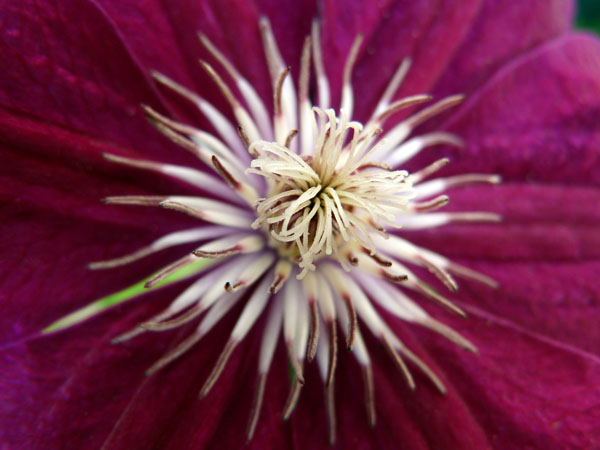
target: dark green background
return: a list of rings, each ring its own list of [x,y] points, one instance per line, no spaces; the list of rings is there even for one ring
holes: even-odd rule
[[[579,0],[579,11],[577,21],[577,27],[582,28],[590,29],[600,34],[600,0]]]

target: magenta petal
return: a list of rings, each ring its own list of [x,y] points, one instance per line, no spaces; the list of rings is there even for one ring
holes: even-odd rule
[[[437,83],[434,93],[438,96],[450,95],[458,93],[469,94],[486,81],[495,71],[520,54],[555,37],[568,30],[572,23],[574,7],[572,0],[533,0],[535,1],[502,3],[497,1],[485,0],[461,46],[457,51],[443,76]]]
[[[434,356],[450,382],[469,406],[470,412],[484,430],[493,448],[534,448],[538,449],[561,448],[594,448],[598,435],[598,424],[600,420],[600,362],[598,358],[522,329],[509,322],[498,319],[491,315],[469,307],[470,316],[467,320],[455,319],[445,321],[474,342],[480,353],[476,356],[460,350],[436,337],[421,333],[430,354]]]
[[[87,269],[87,263],[110,258],[133,251],[148,243],[161,234],[139,227],[123,227],[97,221],[83,220],[75,221],[70,217],[29,209],[16,201],[9,205],[4,205],[0,214],[2,229],[0,260],[2,276],[0,280],[0,297],[2,305],[2,314],[0,318],[0,345],[38,332],[57,319],[90,302],[139,281],[158,268],[164,259],[151,258],[117,271],[100,271],[92,272]]]
[[[97,445],[103,443],[110,448],[120,449],[161,447],[166,448],[236,448],[242,446],[245,440],[245,429],[249,413],[255,380],[256,354],[253,350],[258,343],[259,333],[251,333],[248,342],[244,342],[234,352],[223,374],[209,396],[201,400],[198,395],[226,340],[236,314],[229,314],[223,322],[191,351],[176,362],[150,377],[144,378],[143,372],[152,362],[148,349],[153,349],[155,359],[168,348],[172,347],[188,333],[193,330],[193,326],[169,335],[149,335],[139,340],[121,345],[117,354],[143,354],[147,359],[142,362],[122,365],[125,380],[137,370],[139,375],[135,383],[126,384],[128,397],[114,413],[96,417],[96,424],[91,423],[88,429]],[[261,423],[266,428],[257,430],[257,435],[250,448],[264,448],[269,445],[285,447],[284,435],[288,428],[280,422],[279,415],[287,381],[284,352],[277,355],[276,363],[279,379],[272,373],[268,386]],[[80,374],[78,384],[83,387],[81,397],[94,399],[93,380],[93,369]],[[110,355],[105,361],[98,360],[96,368],[112,367],[121,360]],[[60,404],[65,412],[77,410],[77,405],[68,398]],[[100,408],[113,411],[113,406],[97,400],[95,404]],[[57,433],[57,437],[68,438],[68,429]]]
[[[0,60],[0,104],[4,107],[73,130],[82,132],[149,153],[160,153],[163,142],[158,139],[148,139],[148,125],[139,106],[143,102],[158,107],[161,102],[150,82],[146,67],[142,67],[121,40],[113,24],[91,1],[71,0],[58,4],[51,2],[22,2],[9,4],[3,10],[1,19],[3,30],[0,47],[3,56]]]
[[[102,158],[103,153],[123,154],[136,157],[140,155],[100,138],[91,137],[54,124],[6,111],[0,110],[0,153],[2,161],[0,168],[0,195],[9,199],[15,199],[39,209],[50,210],[67,216],[121,223],[136,226],[140,226],[140,216],[150,213],[156,217],[156,212],[145,208],[122,208],[103,205],[101,199],[109,195],[132,194],[155,195],[166,191],[177,192],[185,191],[183,186],[177,187],[165,177],[150,176],[139,170],[124,170],[119,166]],[[185,156],[179,148],[166,144],[165,148]],[[159,214],[157,225],[169,215]],[[170,221],[171,225],[178,223]]]
[[[46,336],[3,348],[0,366],[1,406],[2,415],[5,421],[0,430],[0,440],[13,448],[45,448],[49,449],[72,448],[90,449],[99,448],[124,408],[135,389],[144,378],[143,368],[151,362],[154,354],[168,344],[168,340],[161,340],[150,346],[142,337],[134,347],[110,345],[109,340],[122,331],[123,327],[138,322],[156,310],[157,305],[151,301],[138,303],[134,308],[125,309],[119,308],[81,327],[53,336]],[[156,300],[155,296],[149,296],[146,300]]]
[[[406,385],[405,380],[381,346],[380,342],[371,337],[365,326],[361,323],[373,364],[377,422],[374,427],[369,427],[364,400],[364,390],[361,367],[357,364],[352,355],[343,350],[339,356],[336,382],[337,446],[333,448],[390,449],[397,448],[399,442],[404,443],[411,449],[458,449],[471,448],[484,449],[489,448],[488,439],[476,420],[471,415],[469,406],[453,388],[436,362],[437,354],[426,354],[417,339],[408,332],[401,336],[408,346],[422,355],[424,359],[444,380],[449,392],[444,396],[424,377],[418,374],[418,369],[410,367],[419,386],[412,392]],[[315,367],[308,367],[307,372],[315,375],[307,378],[307,385],[299,402],[297,413],[291,419],[293,426],[293,441],[296,448],[318,448],[327,449],[326,426],[327,422],[322,384]]]
[[[337,404],[339,448],[359,445],[363,448],[392,448],[400,440],[411,443],[411,448],[539,448],[582,447],[590,445],[598,415],[600,363],[597,359],[550,340],[546,340],[488,314],[469,309],[470,319],[444,319],[478,346],[480,355],[473,355],[457,349],[431,333],[418,331],[419,339],[403,336],[412,348],[416,348],[442,377],[450,392],[443,396],[414,368],[418,389],[411,393],[392,369],[384,353],[369,339],[375,363],[378,424],[373,430],[367,425],[362,402],[362,387],[358,368],[347,353],[341,353]],[[235,447],[241,444],[254,381],[255,355],[241,348],[236,351],[218,384],[208,398],[198,401],[197,393],[225,338],[224,327],[208,336],[201,350],[187,355],[176,364],[147,379],[135,372],[151,363],[152,358],[182,337],[182,331],[168,338],[152,336],[121,346],[111,346],[104,342],[126,322],[134,323],[150,311],[138,306],[117,322],[117,310],[79,334],[78,330],[40,342],[33,341],[6,351],[0,372],[1,384],[12,388],[2,390],[3,408],[15,420],[14,426],[3,428],[3,440],[14,444],[36,446],[36,436],[44,436],[46,448],[59,448],[64,445],[96,448],[104,442],[112,448],[145,448],[155,446],[169,448],[225,445]],[[249,448],[263,448],[267,445],[326,448],[325,421],[320,384],[313,365],[308,368],[307,387],[290,425],[278,422],[286,377],[282,354],[278,354],[276,368],[271,374],[261,423],[268,428],[259,433]],[[33,394],[24,401],[13,381],[32,370],[39,374],[34,378],[27,377],[27,390]],[[76,423],[71,417],[86,411]],[[257,344],[254,333],[247,345]],[[50,362],[47,356],[48,350],[54,355]]]
[[[474,282],[460,281],[459,297],[480,308],[510,320],[527,329],[593,353],[600,353],[597,322],[600,314],[600,290],[596,281],[600,263],[600,236],[597,230],[600,225],[600,210],[589,206],[600,203],[600,191],[591,187],[544,185],[505,184],[495,187],[483,186],[451,191],[450,208],[456,210],[490,210],[502,215],[503,223],[491,225],[474,224],[453,226],[417,234],[404,233],[411,241],[439,252],[453,260],[492,276],[501,284],[499,289],[491,289]]]
[[[163,100],[147,73],[156,68],[192,87],[222,108],[224,100],[197,65],[197,58],[206,56],[193,32],[201,30],[240,68],[266,99],[271,97],[257,23],[261,15],[270,17],[286,63],[297,64],[301,46],[317,7],[314,1],[241,0],[219,1],[131,2],[70,0],[59,4],[43,1],[7,7],[2,20],[0,79],[0,200],[11,201],[0,210],[0,301],[3,310],[0,319],[0,409],[6,420],[0,430],[0,442],[15,448],[241,448],[253,392],[262,320],[235,352],[211,396],[201,401],[196,397],[227,339],[237,314],[231,313],[191,351],[152,377],[143,378],[144,369],[193,329],[194,325],[160,335],[151,333],[121,345],[109,345],[109,339],[159,310],[178,292],[175,287],[146,296],[134,305],[118,307],[86,325],[39,339],[38,330],[79,306],[139,280],[173,255],[158,255],[124,270],[90,273],[85,263],[128,252],[183,223],[135,208],[113,208],[96,203],[102,195],[161,191],[146,178],[111,169],[99,154],[111,150],[173,161],[173,148],[152,132],[139,110],[140,101],[159,107]],[[597,190],[586,186],[600,182],[598,121],[600,46],[593,38],[572,35],[530,50],[565,29],[573,8],[570,1],[522,2],[505,9],[483,1],[386,2],[359,6],[331,0],[321,6],[326,65],[333,78],[334,105],[347,52],[358,31],[367,37],[353,77],[358,118],[364,118],[399,62],[408,55],[415,61],[402,93],[479,89],[446,125],[468,142],[465,149],[446,151],[455,163],[449,172],[479,171],[500,173],[510,183],[499,187],[481,186],[457,192],[450,208],[497,211],[504,216],[503,224],[455,226],[411,235],[416,242],[496,277],[503,287],[494,291],[466,282],[459,292],[471,317],[465,320],[435,312],[479,347],[479,356],[461,351],[429,332],[398,326],[400,337],[427,361],[446,383],[449,394],[441,396],[422,375],[416,374],[417,392],[410,392],[376,341],[366,335],[374,365],[379,425],[372,429],[367,425],[359,368],[351,356],[341,351],[337,382],[338,448],[367,448],[578,448],[595,446],[600,418],[600,360],[580,350],[599,352],[597,325],[600,291],[595,289],[599,255]],[[282,424],[279,417],[290,379],[281,342],[270,377],[257,434],[247,448],[328,448],[322,390],[315,363],[307,368],[307,386],[292,421]],[[529,17],[539,17],[539,27],[523,27],[504,39],[505,32]],[[443,77],[448,66],[461,81]],[[526,178],[540,183],[523,185]],[[419,162],[432,160],[429,152]]]
[[[417,233],[404,232],[403,236],[414,242],[434,250],[452,259],[461,258],[467,260],[493,262],[555,262],[591,260],[600,259],[597,228],[600,224],[600,211],[590,206],[600,203],[600,191],[592,187],[544,184],[505,183],[497,186],[473,186],[449,191],[450,202],[445,211],[489,211],[502,215],[502,222],[498,224],[459,224]]]
[[[316,3],[312,0],[282,2],[269,0],[253,2],[236,0],[218,1],[197,1],[183,0],[166,3],[158,1],[146,1],[142,8],[135,2],[100,0],[102,7],[116,24],[124,41],[145,67],[163,72],[179,82],[190,87],[224,111],[230,108],[197,62],[200,57],[213,63],[213,59],[201,45],[196,32],[203,32],[224,53],[265,99],[271,99],[271,81],[267,70],[259,30],[259,19],[264,15],[271,20],[284,60],[291,64],[296,72],[300,52],[304,38],[309,32],[312,18],[316,15]]]
[[[460,296],[464,301],[511,321],[528,330],[600,356],[600,331],[597,325],[600,315],[600,287],[596,281],[600,267],[600,261],[596,259],[576,262],[535,262],[471,263],[470,267],[477,269],[491,276],[500,283],[501,289],[484,288],[472,283],[463,283]]]
[[[376,7],[370,2],[348,4],[348,2],[331,0],[325,3],[323,9],[323,51],[327,55],[326,66],[332,85],[332,99],[335,106],[339,100],[342,72],[350,46],[359,33],[364,33],[365,39],[353,76],[356,95],[355,113],[358,120],[365,120],[391,77],[403,59],[409,57],[413,59],[413,66],[398,96],[427,92],[446,67],[455,51],[462,41],[479,7],[479,0],[417,2],[411,1],[394,1],[378,2]]]
[[[600,42],[589,35],[568,35],[517,59],[498,73],[448,121],[448,128],[465,140],[466,148],[447,152],[453,163],[450,168],[454,172],[482,171],[500,173],[506,180],[525,179],[547,182],[598,183],[600,179],[600,132],[597,126],[600,116],[598,105],[600,98]]]

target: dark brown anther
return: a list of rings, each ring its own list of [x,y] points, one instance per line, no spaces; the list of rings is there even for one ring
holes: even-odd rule
[[[241,186],[240,182],[234,178],[232,174],[225,168],[217,157],[214,154],[211,158],[213,165],[217,171],[227,183],[230,187],[236,190],[239,190]]]
[[[306,357],[308,362],[312,362],[316,354],[317,347],[319,336],[319,320],[317,304],[315,299],[311,299],[309,302],[310,312],[310,326]]]

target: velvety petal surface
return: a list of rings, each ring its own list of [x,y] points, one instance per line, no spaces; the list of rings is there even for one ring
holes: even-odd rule
[[[59,318],[103,296],[115,292],[141,280],[170,260],[174,260],[180,253],[164,254],[149,258],[120,270],[91,272],[86,267],[90,262],[112,258],[136,250],[162,234],[151,227],[127,227],[88,220],[74,220],[67,216],[33,209],[24,202],[15,201],[2,206],[0,216],[2,223],[2,239],[0,243],[0,265],[2,272],[0,279],[0,303],[3,313],[0,318],[0,346],[36,334]]]
[[[351,5],[333,0],[323,4],[324,46],[328,55],[327,70],[334,82],[334,99],[338,99],[343,67],[350,47],[357,34],[362,32],[366,40],[357,62],[353,80],[355,86],[360,86],[360,94],[356,100],[356,111],[361,118],[369,113],[398,65],[405,58],[410,57],[414,63],[397,97],[419,93],[433,93],[437,97],[459,93],[470,94],[486,81],[503,65],[517,56],[565,32],[572,23],[573,2],[569,0],[518,2],[505,5],[492,1],[457,2],[449,0],[418,2],[394,1],[378,2],[376,6],[358,3]]]
[[[512,2],[506,3],[493,0],[486,0],[482,4],[477,16],[470,24],[470,28],[461,45],[456,51],[443,74],[436,83],[436,88],[432,91],[437,97],[459,93],[469,95],[484,83],[500,68],[519,55],[567,31],[571,26],[573,20],[574,2],[570,0],[536,0],[524,2]]]
[[[133,305],[116,308],[99,319],[61,334],[16,344],[4,350],[0,378],[3,387],[2,411],[12,425],[1,429],[3,442],[34,448],[43,442],[45,448],[118,448],[139,449],[152,447],[169,448],[224,448],[236,448],[242,446],[255,380],[257,333],[252,334],[233,355],[216,389],[203,401],[198,400],[198,393],[218,356],[240,308],[236,309],[192,351],[152,377],[145,377],[143,372],[163,353],[191,332],[194,326],[159,335],[151,333],[121,345],[111,345],[108,341],[117,334],[133,326],[165,306],[165,300],[176,293],[177,289],[150,295]],[[279,378],[271,376],[261,422],[252,448],[263,448],[268,445],[285,447],[290,428],[281,424],[278,416],[286,395],[287,373],[284,351],[275,358]],[[21,392],[28,392],[25,402]]]
[[[157,296],[149,296],[129,309],[117,308],[98,319],[65,333],[15,343],[4,348],[1,355],[0,375],[2,388],[1,414],[4,422],[0,431],[2,442],[14,448],[100,448],[103,439],[119,416],[139,383],[143,380],[143,369],[152,359],[151,355],[169,344],[166,338],[150,345],[142,338],[137,341],[138,346],[134,348],[110,345],[109,340],[123,330],[123,326],[141,320],[157,308]]]
[[[478,347],[480,354],[475,356],[459,350],[436,337],[420,335],[424,346],[436,360],[452,385],[467,404],[472,415],[485,432],[491,446],[498,449],[527,448],[553,449],[564,448],[594,448],[600,436],[599,418],[600,412],[600,391],[597,386],[600,375],[600,362],[597,357],[573,349],[556,341],[544,338],[480,310],[469,308],[469,320],[453,319],[445,321],[473,341]]]
[[[592,187],[553,185],[506,184],[494,187],[473,187],[452,191],[450,209],[475,211],[484,210],[497,212],[503,216],[502,224],[486,225],[456,225],[440,230],[432,230],[422,233],[404,233],[412,241],[489,275],[500,283],[500,289],[491,289],[474,282],[461,281],[457,297],[514,322],[525,328],[596,354],[600,353],[596,324],[600,315],[600,292],[596,278],[600,263],[600,235],[598,231],[600,216],[598,209],[590,206],[600,203],[600,191]]]
[[[100,152],[125,153],[123,149],[109,142],[31,117],[4,110],[0,114],[0,193],[2,232],[0,238],[0,265],[2,269],[0,280],[0,303],[2,310],[0,340],[2,344],[36,333],[56,319],[104,295],[109,294],[136,282],[164,263],[164,259],[150,259],[119,271],[92,272],[86,269],[88,263],[118,256],[140,248],[159,236],[194,222],[179,215],[142,207],[126,208],[101,204],[101,199],[109,195],[130,194],[156,194],[160,192],[186,192],[184,187],[130,170],[121,170],[101,159]]]
[[[363,33],[365,41],[359,54],[353,77],[355,89],[355,114],[357,119],[365,120],[374,107],[379,96],[403,59],[409,57],[413,59],[413,67],[402,89],[402,93],[425,93],[445,68],[453,54],[464,38],[480,6],[480,0],[456,1],[436,0],[424,2],[400,1],[377,2],[377,7],[367,2],[350,5],[346,2],[332,0],[323,3],[323,51],[327,55],[326,66],[332,85],[332,96],[333,106],[338,104],[344,65],[351,45],[359,33]]]
[[[147,73],[120,38],[112,22],[92,1],[70,0],[65,2],[22,2],[7,4],[0,19],[3,31],[0,46],[3,57],[0,63],[0,104],[7,108],[75,131],[84,133],[142,151],[147,155],[166,155],[163,143],[157,139],[148,139],[148,125],[139,106],[141,102],[160,108],[161,102]]]
[[[469,98],[463,107],[452,116],[446,127],[464,139],[466,148],[443,152],[436,152],[436,156],[448,156],[452,162],[448,170],[453,173],[476,171],[501,174],[506,182],[514,179],[551,183],[565,182],[583,184],[597,184],[600,179],[600,132],[596,125],[600,117],[600,42],[594,37],[582,33],[562,37],[517,59],[501,70],[476,94]],[[411,167],[423,164],[426,159],[431,160],[431,155],[424,154],[411,163]]]
[[[140,226],[139,215],[147,212],[148,208],[121,208],[103,205],[100,200],[108,195],[129,194],[155,194],[167,192],[189,192],[189,186],[182,186],[162,176],[138,170],[123,170],[121,166],[104,160],[101,155],[105,152],[138,158],[140,154],[128,148],[118,146],[102,138],[98,138],[12,111],[0,109],[0,152],[2,156],[0,193],[5,200],[17,199],[39,209],[50,210],[70,217],[92,219],[135,226]],[[175,155],[185,153],[178,147],[165,142],[165,149],[171,150]]]
[[[193,448],[244,447],[244,431],[254,385],[255,355],[249,350],[258,343],[256,332],[235,352],[215,390],[203,401],[196,396],[219,352],[233,315],[203,344],[171,366],[147,379],[140,372],[184,335],[183,330],[164,336],[148,336],[117,347],[105,342],[121,328],[134,323],[160,305],[144,302],[118,309],[87,326],[51,338],[30,341],[4,349],[1,373],[3,411],[14,425],[3,429],[3,440],[15,444],[34,446],[41,435],[47,448],[73,447],[94,449],[104,444],[106,448]],[[439,373],[450,391],[444,396],[438,393],[426,378],[416,372],[417,390],[410,392],[384,352],[368,337],[375,365],[378,425],[371,429],[367,424],[358,367],[347,353],[341,352],[337,386],[338,448],[395,448],[398,442],[410,442],[412,448],[558,448],[591,446],[598,433],[600,361],[588,354],[524,330],[492,315],[469,307],[469,320],[444,317],[445,321],[474,342],[481,353],[475,355],[459,350],[430,333],[399,328],[400,336]],[[267,386],[267,395],[259,432],[248,448],[260,448],[273,444],[294,448],[328,448],[321,385],[314,366],[307,368],[307,385],[296,412],[288,425],[278,422],[288,381],[282,348]],[[30,393],[24,398],[18,391]],[[73,415],[80,418],[75,425]]]
[[[142,2],[125,2],[109,0],[99,0],[101,7],[114,22],[123,41],[147,70],[152,69],[161,71],[205,97],[221,110],[229,113],[229,107],[210,79],[198,63],[198,58],[206,59],[212,63],[213,59],[200,43],[197,32],[204,33],[252,84],[265,100],[272,98],[272,84],[268,73],[259,30],[259,19],[266,16],[272,23],[284,60],[293,63],[295,72],[304,38],[310,31],[311,20],[316,15],[316,1],[310,0],[281,2],[272,0],[250,1],[229,0],[225,1],[204,0],[200,1],[181,0],[169,2],[158,0],[149,0]],[[193,118],[203,125],[203,117]]]
[[[600,292],[594,287],[599,261],[598,209],[594,207],[600,200],[597,184],[600,171],[600,137],[594,124],[598,121],[600,49],[597,40],[584,35],[566,36],[517,59],[491,79],[450,122],[450,128],[466,140],[466,149],[444,152],[435,151],[435,157],[449,156],[452,161],[445,173],[484,172],[500,173],[506,181],[498,187],[472,187],[452,192],[448,210],[494,211],[503,215],[503,223],[498,225],[467,225],[448,227],[443,233],[435,231],[409,235],[414,241],[491,275],[501,283],[502,289],[491,290],[466,282],[462,294],[482,308],[514,321],[527,328],[594,353],[600,351],[595,334],[597,319],[600,313]],[[425,163],[432,155],[423,154],[415,165]],[[526,179],[529,183],[509,181]]]

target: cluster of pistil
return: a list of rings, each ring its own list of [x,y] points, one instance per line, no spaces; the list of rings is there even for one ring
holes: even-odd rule
[[[309,270],[314,271],[316,267],[313,261],[322,256],[333,256],[343,267],[347,264],[344,249],[350,246],[367,248],[370,254],[376,255],[376,247],[370,235],[377,234],[385,236],[384,224],[398,228],[398,218],[407,212],[409,202],[414,195],[406,171],[396,171],[387,166],[370,162],[370,157],[385,141],[374,144],[375,136],[382,131],[375,127],[365,135],[361,124],[347,121],[345,112],[341,110],[341,119],[337,118],[331,109],[325,112],[316,107],[312,109],[320,120],[319,124],[314,120],[315,147],[312,155],[298,155],[287,147],[273,142],[259,141],[251,144],[250,151],[258,156],[252,162],[250,172],[260,175],[271,181],[269,196],[258,200],[255,206],[258,217],[251,226],[256,229],[263,226],[266,232],[274,238],[274,246],[282,249],[282,253],[295,260],[302,270],[297,277],[303,278]]]
[[[324,69],[317,22],[305,42],[301,58],[298,95],[267,20],[261,20],[261,33],[273,85],[273,115],[250,84],[206,36],[199,36],[203,45],[234,81],[241,101],[210,63],[200,62],[231,107],[234,123],[204,99],[164,75],[154,72],[155,81],[194,103],[217,131],[214,135],[173,120],[145,105],[148,120],[165,136],[194,155],[215,173],[165,163],[105,154],[110,161],[176,178],[197,187],[202,193],[197,196],[123,196],[106,198],[106,203],[161,207],[190,215],[201,220],[198,227],[174,232],[131,254],[90,265],[93,269],[118,267],[173,246],[196,243],[196,249],[161,269],[145,283],[149,289],[170,275],[201,260],[207,262],[195,273],[196,279],[165,310],[113,340],[120,343],[148,331],[165,331],[201,318],[195,331],[147,370],[150,375],[191,349],[239,302],[244,307],[215,366],[200,392],[201,398],[212,390],[232,353],[263,314],[267,316],[259,350],[256,394],[246,434],[250,440],[256,427],[274,353],[281,333],[295,375],[282,415],[289,419],[304,384],[305,362],[316,360],[326,390],[325,401],[331,443],[335,438],[335,376],[339,328],[346,336],[346,345],[361,366],[365,387],[367,420],[375,425],[375,389],[371,361],[360,330],[364,327],[382,343],[412,389],[416,385],[405,359],[422,371],[443,394],[445,387],[435,373],[394,334],[381,315],[382,310],[400,319],[429,328],[467,350],[476,351],[470,342],[438,321],[405,294],[414,290],[456,313],[465,315],[459,307],[414,275],[406,264],[428,268],[451,292],[457,289],[454,274],[494,286],[494,280],[419,247],[389,230],[429,228],[462,221],[498,221],[498,216],[486,213],[446,213],[435,211],[447,203],[446,189],[476,182],[497,183],[498,177],[476,174],[425,181],[449,161],[442,159],[411,175],[396,168],[421,150],[438,144],[461,145],[460,139],[442,131],[411,137],[413,130],[423,122],[462,101],[462,96],[448,97],[409,116],[385,132],[387,120],[401,110],[430,100],[430,96],[418,95],[391,101],[409,68],[409,60],[401,63],[366,125],[352,121],[353,99],[351,73],[362,43],[360,35],[350,50],[344,73],[339,117],[329,106],[329,84]],[[314,107],[309,98],[312,58],[318,93]]]

